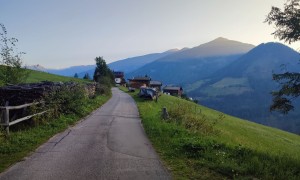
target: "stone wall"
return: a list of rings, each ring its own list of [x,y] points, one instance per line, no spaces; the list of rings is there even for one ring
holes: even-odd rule
[[[25,104],[40,100],[43,97],[48,93],[52,91],[58,90],[64,85],[71,87],[77,84],[78,83],[72,82],[68,82],[64,83],[60,82],[54,82],[42,81],[44,82],[36,83],[21,84],[15,85],[11,85],[3,87],[0,88],[0,106],[6,106],[4,105],[15,106]],[[88,83],[86,84],[85,85],[86,95],[90,97],[94,96],[95,95],[96,83]]]

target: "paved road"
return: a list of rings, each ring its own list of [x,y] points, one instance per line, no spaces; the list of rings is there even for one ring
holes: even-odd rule
[[[36,150],[33,154],[22,161],[16,164],[0,175],[0,179],[7,179],[16,180],[20,179],[37,180],[54,179],[52,180],[69,179],[75,180],[80,179],[140,179],[144,180],[149,179],[171,179],[170,175],[162,165],[157,155],[153,149],[143,130],[137,109],[135,103],[132,98],[128,95],[115,88],[112,90],[113,96],[107,103],[97,110],[85,120],[62,133],[55,136]]]

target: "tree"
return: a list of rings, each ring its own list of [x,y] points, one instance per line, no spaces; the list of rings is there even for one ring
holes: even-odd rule
[[[90,80],[91,79],[89,75],[89,73],[86,73],[83,78],[84,79]]]
[[[108,67],[103,57],[96,57],[95,59],[96,63],[96,67],[93,78],[94,80],[94,81],[111,86],[113,84],[114,80],[114,76],[112,72]]]
[[[74,75],[74,78],[78,78],[78,74],[76,72]]]
[[[7,84],[7,83],[14,84],[20,83],[25,81],[25,80],[28,76],[28,72],[30,72],[22,68],[22,63],[21,56],[26,53],[22,52],[17,52],[16,43],[17,45],[18,39],[14,38],[8,38],[7,35],[7,31],[4,25],[0,23],[1,32],[0,33],[0,46],[1,50],[0,52],[1,58],[0,65],[4,65],[1,67],[0,76],[0,85],[2,81],[2,83]]]
[[[287,0],[284,6],[283,12],[279,7],[272,7],[272,8],[265,21],[269,24],[275,24],[276,28],[275,32],[272,33],[275,37],[288,43],[292,43],[300,40],[300,3],[299,5],[300,0]],[[300,96],[300,73],[296,72],[286,72],[281,74],[273,74],[273,80],[281,84],[281,89],[277,91],[272,92],[273,99],[273,103],[270,108],[271,111],[278,111],[287,114],[289,111],[294,109],[294,106],[292,104],[292,100]]]

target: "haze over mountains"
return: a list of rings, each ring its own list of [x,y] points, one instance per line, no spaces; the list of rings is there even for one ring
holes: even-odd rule
[[[295,101],[296,109],[285,116],[275,112],[269,112],[269,107],[272,102],[271,92],[278,89],[279,85],[272,80],[272,73],[283,73],[286,70],[282,70],[282,64],[285,64],[285,69],[292,72],[300,72],[300,66],[299,61],[300,57],[298,53],[287,46],[277,43],[266,43],[258,46],[229,65],[219,70],[205,79],[201,79],[188,87],[192,87],[186,90],[190,96],[198,99],[200,103],[207,106],[235,116],[254,121],[263,124],[275,127],[295,133],[300,133],[300,118],[299,100]]]
[[[110,68],[117,71],[124,71],[127,78],[148,75],[153,79],[162,81],[165,86],[170,84],[182,86],[187,94],[194,99],[198,99],[200,104],[204,105],[235,116],[292,132],[300,134],[300,108],[300,104],[298,100],[294,111],[285,116],[277,113],[269,113],[269,107],[271,104],[271,91],[278,89],[279,85],[272,80],[272,72],[281,73],[284,66],[288,71],[300,72],[299,55],[296,51],[280,43],[270,43],[262,44],[256,47],[253,45],[230,40],[223,38],[217,38],[217,39],[190,49],[174,50],[164,52],[129,58],[109,64]],[[95,66],[91,65],[82,68],[78,67],[73,67],[66,69],[69,77],[79,72],[81,78],[87,71],[92,77]],[[59,73],[52,71],[51,73]]]
[[[198,80],[206,77],[229,64],[254,47],[253,45],[242,43],[236,41],[228,40],[224,38],[217,38],[217,39],[190,49],[174,53],[159,59],[142,67],[137,70],[127,74],[127,77],[139,76],[143,76],[146,74],[154,79],[160,80],[165,84],[172,84],[185,86]]]
[[[176,52],[181,50],[176,49],[172,49],[161,53],[154,53],[141,56],[134,57],[121,60],[108,64],[111,70],[118,71],[122,71],[126,74],[133,71],[138,69],[143,66],[156,60],[168,55]],[[95,65],[94,67],[86,71],[79,73],[79,77],[82,77],[87,73],[91,75],[95,74],[94,73]]]

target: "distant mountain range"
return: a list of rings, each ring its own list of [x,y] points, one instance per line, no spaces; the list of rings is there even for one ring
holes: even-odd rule
[[[182,51],[178,49],[172,49],[165,52],[159,53],[154,53],[141,56],[134,57],[121,60],[108,64],[111,70],[116,71],[122,71],[126,74],[136,70],[145,65],[163,57],[174,53],[180,51]],[[79,73],[79,77],[82,77],[87,73],[93,76],[95,68],[95,67],[92,68],[86,71],[81,71],[83,72]]]
[[[281,73],[287,70],[293,72],[300,72],[300,66],[299,61],[300,57],[298,53],[292,49],[280,43],[266,43],[258,46],[235,61],[227,66],[219,70],[205,79],[200,79],[187,87],[188,94],[193,97],[199,100],[201,104],[241,118],[248,119],[263,124],[275,127],[300,134],[300,109],[296,109],[300,105],[299,100],[295,100],[296,110],[284,116],[275,112],[271,113],[269,109],[272,97],[270,93],[279,88],[278,84],[272,80],[272,73]]]
[[[295,111],[291,112],[287,115],[283,115],[275,112],[269,113],[269,107],[271,104],[271,91],[278,89],[279,85],[272,80],[272,73],[276,73],[283,72],[284,69],[295,72],[300,72],[299,55],[296,51],[280,43],[268,43],[257,46],[223,38],[217,38],[217,39],[193,48],[176,49],[160,53],[156,53],[124,59],[108,64],[112,70],[125,72],[126,78],[148,75],[153,79],[162,81],[164,85],[178,85],[182,86],[187,94],[194,99],[198,99],[200,104],[210,107],[228,114],[295,133],[300,134],[300,108],[300,103],[297,99]],[[92,78],[96,65],[89,66],[76,66],[65,69],[57,70],[49,70],[40,66],[32,67],[47,72],[61,75],[72,76],[77,72],[81,78],[85,73],[89,73]]]
[[[74,73],[79,73],[85,71],[89,71],[87,70],[93,69],[97,66],[93,65],[89,65],[73,66],[68,68],[58,69],[49,69],[44,67],[40,65],[30,65],[32,66],[26,65],[25,68],[39,71],[46,72],[53,74],[72,77],[76,74]],[[83,74],[82,78],[84,76]]]
[[[163,57],[174,53],[188,49],[189,48],[184,48],[180,50],[178,49],[171,49],[167,51],[160,53],[154,53],[141,56],[134,57],[128,58],[121,60],[116,61],[112,63],[108,64],[111,70],[118,71],[122,71],[126,74],[136,70],[145,65]],[[86,73],[87,73],[92,77],[94,73],[96,65],[88,65],[74,66],[66,68],[60,69],[48,69],[40,65],[26,65],[25,68],[40,71],[46,72],[54,74],[72,77],[77,73],[80,78],[83,78]]]
[[[148,75],[154,79],[161,80],[165,84],[187,85],[204,78],[231,63],[256,46],[249,44],[247,44],[222,38],[217,38],[217,39],[190,49],[185,50],[176,52],[159,59],[142,67],[137,70],[127,74],[127,77],[141,76]]]

